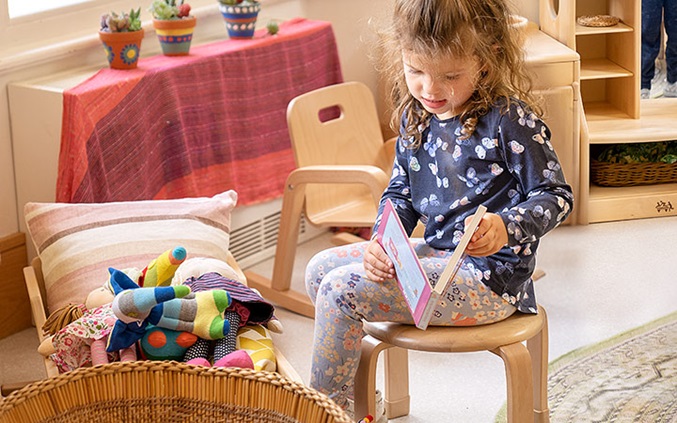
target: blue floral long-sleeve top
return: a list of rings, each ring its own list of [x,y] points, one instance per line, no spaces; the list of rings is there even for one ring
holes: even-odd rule
[[[510,241],[500,251],[488,257],[467,257],[466,263],[484,283],[523,312],[536,313],[536,303],[531,276],[535,267],[535,254],[541,237],[564,221],[573,209],[573,196],[571,188],[566,182],[559,162],[550,140],[550,131],[544,122],[534,114],[526,111],[521,102],[513,101],[505,113],[500,103],[479,119],[474,133],[465,140],[460,139],[462,124],[457,118],[440,120],[433,116],[428,127],[423,130],[421,146],[416,149],[406,148],[411,141],[399,136],[391,180],[382,197],[374,230],[376,234],[386,197],[392,200],[406,230],[410,235],[420,219],[425,225],[424,237],[427,244],[436,249],[454,250],[464,230],[464,219],[473,213],[479,204],[484,204],[489,211],[500,215],[506,226]]]

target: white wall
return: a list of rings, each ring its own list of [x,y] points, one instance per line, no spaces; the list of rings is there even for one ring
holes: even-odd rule
[[[8,99],[7,94],[7,84],[45,76],[58,72],[90,66],[105,66],[105,60],[96,33],[73,44],[64,44],[37,51],[26,51],[20,54],[0,55],[0,237],[18,231],[23,204],[17,204],[15,187]],[[387,16],[391,0],[276,0],[263,7],[260,23],[264,25],[271,18],[284,20],[297,16],[332,21],[336,36],[345,80],[360,80],[377,92],[377,76],[368,58],[369,43],[374,37],[369,25],[370,18],[381,19]],[[225,37],[225,28],[217,13],[205,12],[196,29],[195,43],[205,42],[216,37]],[[538,0],[514,0],[516,10],[536,23],[538,16]],[[147,31],[142,50],[142,55],[158,54],[159,46],[152,31]]]

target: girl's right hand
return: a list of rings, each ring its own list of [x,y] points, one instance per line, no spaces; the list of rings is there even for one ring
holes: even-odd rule
[[[363,264],[366,275],[370,280],[378,282],[383,282],[387,279],[391,279],[395,277],[395,273],[393,264],[382,247],[377,240],[373,239],[367,246],[364,256]]]

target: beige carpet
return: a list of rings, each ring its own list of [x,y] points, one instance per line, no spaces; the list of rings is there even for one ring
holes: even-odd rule
[[[549,402],[552,423],[595,423],[600,422],[672,423],[677,422],[677,311],[655,321],[616,336],[603,342],[575,350],[553,361],[550,365],[548,384]],[[505,422],[505,408],[497,416],[496,422]]]

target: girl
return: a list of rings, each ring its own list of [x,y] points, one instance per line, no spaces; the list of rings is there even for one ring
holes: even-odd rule
[[[396,0],[391,25],[383,38],[384,70],[391,83],[392,116],[399,133],[391,180],[382,197],[374,232],[378,229],[385,199],[391,199],[409,235],[419,220],[425,224],[424,238],[411,240],[433,285],[463,232],[465,219],[482,203],[489,209],[472,239],[464,264],[435,309],[431,325],[476,325],[497,322],[516,312],[537,313],[532,278],[539,239],[563,221],[572,211],[573,197],[550,141],[550,131],[538,115],[539,110],[529,92],[530,81],[524,69],[520,44],[508,23],[510,11],[503,0]],[[307,265],[306,288],[316,307],[311,386],[333,398],[339,405],[346,406],[359,357],[363,320],[414,323],[394,278],[394,267],[377,241],[372,241],[333,248],[317,254]]]

